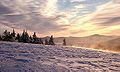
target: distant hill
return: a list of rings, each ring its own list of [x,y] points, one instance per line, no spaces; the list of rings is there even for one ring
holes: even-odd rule
[[[67,43],[67,45],[74,46],[85,47],[89,47],[87,48],[92,47],[93,47],[102,42],[104,42],[114,39],[119,38],[116,36],[108,36],[96,34],[93,35],[84,37],[64,37],[55,38],[54,42],[55,40],[55,43],[59,43],[59,44],[63,42],[61,41],[65,38]]]

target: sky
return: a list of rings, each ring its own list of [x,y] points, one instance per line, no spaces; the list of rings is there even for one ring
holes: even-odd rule
[[[120,0],[0,0],[0,32],[4,31],[5,29],[12,30],[13,28],[18,32],[20,32],[24,30],[24,29],[28,31],[31,35],[33,32],[37,32],[38,36],[42,36],[53,35],[57,37],[66,36],[76,36],[76,37],[92,35],[93,34],[112,35],[120,35]]]

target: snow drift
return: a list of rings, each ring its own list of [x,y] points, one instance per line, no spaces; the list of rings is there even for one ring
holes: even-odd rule
[[[53,46],[48,46],[32,44],[27,44],[11,42],[0,42],[0,72],[120,72],[120,53],[113,53],[97,51],[84,49],[78,48],[67,47]]]

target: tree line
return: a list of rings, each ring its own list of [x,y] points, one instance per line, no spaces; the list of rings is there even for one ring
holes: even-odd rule
[[[37,37],[36,32],[34,32],[32,36],[29,35],[27,31],[23,30],[22,34],[18,33],[16,33],[14,29],[12,30],[14,31],[10,32],[6,30],[3,32],[4,33],[0,35],[0,39],[1,41],[5,41],[18,42],[29,43],[38,44],[51,45],[55,45],[55,44],[53,36],[54,35],[50,36],[49,40],[48,38],[43,38],[45,39]],[[63,45],[66,45],[66,41],[64,38],[63,43]]]

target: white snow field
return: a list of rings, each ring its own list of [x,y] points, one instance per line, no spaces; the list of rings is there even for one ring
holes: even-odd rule
[[[0,72],[120,72],[120,53],[100,52],[102,51],[100,51],[90,50],[78,48],[67,47],[57,46],[48,46],[33,44],[16,43],[14,42],[0,42]]]

